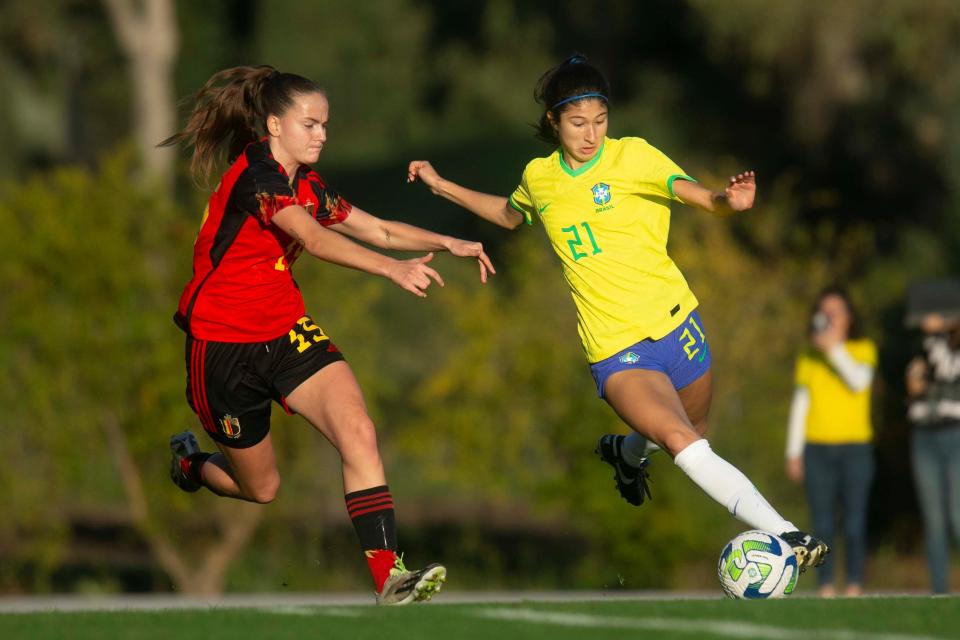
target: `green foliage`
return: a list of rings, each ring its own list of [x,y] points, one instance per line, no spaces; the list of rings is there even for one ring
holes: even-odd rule
[[[0,330],[4,336],[3,351],[8,374],[0,394],[6,407],[3,444],[2,499],[8,510],[0,530],[20,542],[20,538],[62,550],[64,527],[77,511],[108,512],[122,502],[123,493],[105,444],[103,421],[114,420],[127,426],[133,448],[162,443],[167,426],[180,420],[182,384],[174,382],[181,356],[169,315],[174,284],[184,273],[175,269],[166,250],[171,240],[183,241],[169,204],[132,186],[129,153],[120,153],[106,162],[98,176],[81,169],[62,169],[20,185],[5,185],[0,214],[6,232],[0,238],[0,248],[8,258],[0,267],[0,281],[5,292]],[[34,482],[14,481],[34,477]]]
[[[409,607],[376,607],[367,603],[350,605],[327,603],[322,596],[307,604],[302,597],[267,596],[256,604],[240,606],[217,606],[194,611],[192,602],[156,611],[143,610],[35,611],[0,614],[0,633],[9,638],[97,640],[104,637],[131,637],[140,640],[159,640],[183,634],[185,629],[202,636],[265,637],[287,640],[318,635],[319,628],[325,636],[367,640],[382,639],[385,627],[396,640],[417,639],[440,633],[463,640],[485,640],[492,637],[523,638],[530,640],[616,640],[625,636],[653,635],[670,640],[695,637],[701,640],[723,640],[732,637],[806,637],[951,638],[960,622],[960,614],[952,598],[927,598],[903,595],[852,599],[799,598],[750,603],[721,598],[618,597],[582,599],[574,592],[561,602],[537,601],[536,597],[518,602],[464,603]]]

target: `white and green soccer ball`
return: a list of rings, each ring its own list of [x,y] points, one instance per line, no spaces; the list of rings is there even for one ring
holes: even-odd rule
[[[737,599],[759,599],[782,598],[791,594],[796,587],[798,576],[797,559],[790,545],[776,535],[757,530],[752,530],[741,533],[731,540],[724,548],[720,556],[718,566],[718,575],[722,588],[729,597]]]

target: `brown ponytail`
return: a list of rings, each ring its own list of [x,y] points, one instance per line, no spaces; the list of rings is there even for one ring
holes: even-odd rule
[[[294,96],[312,93],[323,93],[323,89],[311,80],[295,74],[281,73],[269,65],[236,67],[215,73],[198,92],[191,97],[194,107],[183,130],[160,142],[157,146],[164,147],[185,143],[194,147],[190,169],[196,179],[202,178],[206,180],[221,157],[222,151],[226,146],[228,160],[232,160],[239,155],[246,145],[266,134],[266,118],[270,115],[282,116],[292,104]]]

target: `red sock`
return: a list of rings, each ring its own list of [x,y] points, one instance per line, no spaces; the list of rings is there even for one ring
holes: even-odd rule
[[[354,525],[371,572],[377,592],[380,592],[397,558],[396,552],[397,546],[394,507],[393,499],[388,486],[382,485],[349,493],[345,497],[346,506]]]
[[[366,550],[365,554],[371,574],[373,578],[376,590],[379,593],[382,589],[384,583],[390,574],[390,571],[394,566],[397,557],[395,551],[384,549],[377,550]]]

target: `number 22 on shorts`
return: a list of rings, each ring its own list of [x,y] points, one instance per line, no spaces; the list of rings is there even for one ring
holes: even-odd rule
[[[689,317],[687,324],[690,326],[685,327],[679,338],[687,355],[688,360],[692,360],[694,356],[701,352],[701,345],[705,349],[706,345],[705,334],[693,317]],[[702,361],[705,355],[705,350],[698,360]],[[696,333],[691,331],[691,326]]]

